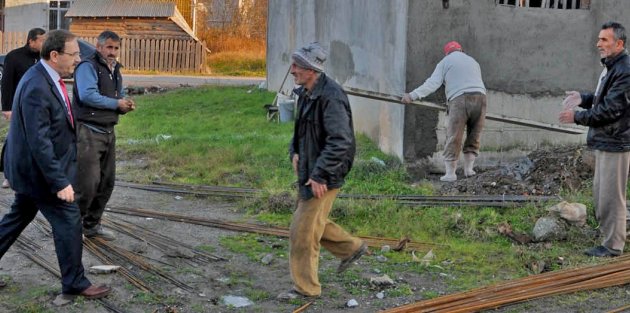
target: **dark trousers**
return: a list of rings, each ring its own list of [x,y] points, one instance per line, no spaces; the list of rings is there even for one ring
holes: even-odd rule
[[[77,175],[78,181],[77,185],[78,203],[83,219],[83,228],[93,228],[99,224],[106,205],[111,196],[115,182],[115,135],[113,131],[108,133],[103,133],[95,131],[80,123],[78,128],[77,155],[78,174]]]
[[[90,286],[90,281],[85,277],[82,262],[82,233],[79,209],[75,203],[68,203],[55,199],[46,201],[35,199],[23,194],[15,194],[14,202],[9,213],[4,216],[0,222],[0,258],[4,255],[25,228],[35,217],[39,209],[52,227],[56,253],[62,278],[62,294],[78,294]]]

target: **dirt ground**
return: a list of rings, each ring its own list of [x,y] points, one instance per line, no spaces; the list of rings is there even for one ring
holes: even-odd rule
[[[141,292],[130,284],[119,274],[87,275],[94,284],[106,283],[112,286],[115,291],[106,299],[124,312],[291,312],[306,302],[300,299],[289,302],[277,300],[276,295],[291,288],[286,253],[288,246],[286,240],[270,236],[255,236],[258,244],[271,247],[277,251],[272,261],[267,265],[247,257],[245,253],[236,253],[220,243],[221,238],[243,235],[236,232],[189,224],[123,215],[107,212],[106,217],[131,222],[195,247],[212,247],[212,253],[227,259],[200,265],[184,258],[170,257],[141,241],[122,234],[117,234],[116,246],[135,251],[146,260],[192,287],[190,292],[159,278],[123,264],[129,271],[141,273],[155,291],[153,294]],[[409,285],[410,289],[407,295],[396,295],[391,289],[374,287],[369,284],[370,278],[381,276],[381,263],[377,261],[378,251],[373,251],[373,255],[364,257],[341,278],[334,274],[338,261],[324,251],[320,260],[320,272],[324,294],[304,312],[374,312],[421,300],[429,294],[434,296],[448,293],[449,280],[454,279],[447,273],[432,272],[418,273],[402,270],[391,277],[397,284]],[[464,193],[481,194],[528,194],[545,195],[556,194],[561,188],[575,188],[590,176],[589,157],[581,148],[567,147],[534,152],[521,162],[495,169],[478,169],[480,175],[450,184],[440,184],[444,194]],[[0,312],[39,312],[25,310],[26,305],[18,300],[26,298],[39,305],[38,311],[67,313],[72,312],[110,312],[98,302],[79,300],[74,304],[56,308],[51,303],[60,289],[59,279],[25,257],[15,244],[0,261],[0,276],[9,280],[9,286],[0,290]],[[234,204],[218,199],[188,197],[117,187],[108,207],[129,207],[177,213],[188,216],[238,221],[251,221]],[[627,305],[630,297],[630,285],[592,292],[547,298],[500,308],[494,312],[601,312]],[[32,223],[24,232],[43,247],[38,253],[57,266],[52,239]],[[229,307],[221,299],[228,295],[252,298],[253,305],[241,308]],[[103,263],[84,249],[84,264],[86,268]],[[0,202],[9,203],[14,199],[11,190],[1,189]],[[345,303],[354,298],[359,307],[348,308]],[[6,213],[8,209],[6,205],[0,205],[0,214]],[[383,290],[383,299],[377,294]]]
[[[447,195],[465,194],[484,195],[536,195],[543,196],[558,195],[561,190],[568,191],[574,191],[584,187],[584,183],[593,178],[594,155],[591,151],[582,146],[557,146],[538,149],[517,160],[497,167],[487,168],[476,167],[477,175],[466,179],[461,172],[457,172],[459,180],[455,182],[441,185],[440,193]]]

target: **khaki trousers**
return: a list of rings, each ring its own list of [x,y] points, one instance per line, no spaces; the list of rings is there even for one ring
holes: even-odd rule
[[[593,183],[593,192],[596,217],[600,226],[600,231],[602,238],[602,245],[608,248],[623,251],[626,237],[626,220],[627,216],[626,201],[626,189],[628,178],[628,172],[630,164],[630,152],[608,152],[595,150],[595,169]]]
[[[455,98],[448,102],[448,109],[446,127],[446,139],[444,151],[444,161],[458,161],[460,155],[460,151],[467,153],[479,154],[481,132],[484,126],[486,111],[486,95],[479,93],[465,93]],[[462,147],[464,128],[467,132],[466,140],[463,143],[463,150]]]
[[[318,296],[322,293],[318,277],[318,265],[321,245],[337,258],[346,259],[361,247],[362,241],[358,238],[352,236],[328,218],[333,203],[340,189],[332,189],[325,193],[322,198],[312,198],[308,200],[299,199],[290,227],[290,254],[289,259],[291,276],[293,281],[295,290],[304,295],[311,296]]]

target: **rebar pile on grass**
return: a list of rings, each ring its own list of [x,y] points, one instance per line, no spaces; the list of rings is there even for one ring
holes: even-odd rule
[[[627,305],[607,312],[605,313],[617,313],[626,312],[630,310],[630,305]]]
[[[92,242],[86,239],[83,242],[84,247],[102,262],[107,265],[116,265],[125,264],[120,261],[126,261],[135,265],[129,260],[124,259],[120,260],[114,258],[105,252]],[[152,288],[148,285],[150,284],[144,280],[139,276],[132,272],[124,266],[121,266],[117,272],[129,282],[142,291],[149,292],[153,292]],[[50,225],[46,220],[38,216],[35,220],[35,225],[47,236],[52,236],[52,231]]]
[[[557,196],[530,196],[508,195],[466,196],[433,196],[411,195],[376,195],[354,194],[339,194],[337,198],[344,199],[371,200],[379,201],[386,200],[394,201],[399,204],[424,207],[441,206],[496,207],[503,208],[508,207],[514,207],[519,204],[562,200]],[[156,192],[183,194],[188,194],[198,196],[209,196],[233,198],[247,198],[264,193],[262,189],[219,186],[193,185],[161,182],[155,182],[149,185],[120,181],[116,181],[116,186]]]
[[[125,261],[128,263],[132,262],[129,260],[119,260],[111,256],[89,239],[85,239],[83,242],[84,247],[105,265],[118,265],[125,264],[120,261]],[[123,277],[131,284],[140,290],[146,292],[154,293],[154,290],[150,286],[148,282],[141,277],[135,273],[131,271],[125,266],[121,266],[116,272]],[[141,266],[134,265],[138,268]]]
[[[83,238],[84,247],[105,264],[110,265],[121,265],[128,264],[161,278],[170,283],[187,291],[192,292],[194,289],[190,286],[182,282],[144,260],[144,258],[135,253],[119,247],[117,247],[110,243],[101,239],[93,239]],[[149,283],[136,274],[132,272],[125,266],[121,266],[118,271],[128,281],[142,291],[150,292],[154,292]],[[51,226],[43,219],[38,217],[35,222],[40,224],[43,229],[49,231]],[[46,234],[50,235],[50,231]]]
[[[289,237],[289,230],[285,228],[258,225],[249,223],[231,222],[215,219],[192,217],[182,215],[135,208],[109,208],[107,212],[122,214],[160,219],[212,227],[236,231],[283,237]],[[407,239],[399,240],[395,239],[364,236],[365,237],[359,237],[372,247],[380,247],[383,245],[389,245],[394,247],[401,246],[411,249],[423,250],[438,245],[431,243],[414,242]]]
[[[19,249],[21,253],[36,264],[40,266],[58,278],[62,278],[60,272],[56,266],[37,253],[37,251],[43,249],[40,245],[36,243],[33,239],[26,235],[27,234],[22,233],[18,238],[16,242]],[[99,299],[94,299],[97,301],[104,307],[111,312],[116,313],[124,313],[126,312],[118,308],[113,304],[105,299],[101,298]]]
[[[149,191],[169,193],[188,194],[199,196],[208,196],[234,198],[246,198],[255,196],[257,194],[262,192],[262,190],[247,188],[216,186],[190,185],[169,183],[155,183],[151,185],[141,184],[129,182],[116,181],[115,186],[124,187]]]
[[[189,292],[194,291],[194,288],[179,280],[173,277],[164,271],[154,266],[147,262],[140,256],[132,252],[122,248],[114,246],[113,244],[100,238],[92,238],[94,239],[85,238],[83,243],[87,246],[92,246],[100,250],[101,253],[108,255],[114,255],[116,258],[124,260],[128,263],[132,264],[149,273],[155,275],[172,284],[180,288]]]
[[[386,313],[430,312],[449,313],[476,312],[481,310],[497,308],[501,306],[529,300],[541,297],[602,288],[616,286],[630,283],[630,256],[623,256],[614,259],[607,264],[551,272],[530,276],[464,292],[418,302],[384,311]]]
[[[206,265],[213,261],[222,261],[226,260],[225,258],[203,251],[197,249],[185,243],[178,241],[136,224],[109,216],[104,216],[102,219],[103,224],[116,231],[137,239],[155,248],[169,256],[178,255],[189,257],[196,263],[200,265]]]

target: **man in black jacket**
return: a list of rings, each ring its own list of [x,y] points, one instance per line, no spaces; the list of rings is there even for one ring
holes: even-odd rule
[[[598,37],[597,47],[605,67],[595,93],[580,93],[576,91],[567,92],[567,96],[563,102],[564,108],[559,117],[560,123],[575,123],[579,125],[589,126],[587,138],[587,146],[595,151],[595,170],[593,182],[593,193],[596,217],[599,222],[602,244],[586,251],[586,255],[600,257],[612,257],[622,255],[626,237],[626,192],[630,159],[630,79],[630,57],[625,48],[626,38],[625,29],[620,23],[608,22],[603,25]],[[586,110],[573,111],[578,106]]]
[[[302,86],[298,91],[298,116],[295,123],[294,135],[289,150],[291,162],[298,177],[299,191],[297,208],[293,216],[290,228],[290,270],[295,289],[287,294],[280,294],[280,298],[297,296],[295,293],[305,296],[318,296],[322,293],[318,277],[318,266],[320,245],[342,260],[337,271],[341,273],[368,251],[363,241],[349,234],[328,218],[333,203],[346,176],[351,169],[355,152],[355,142],[351,111],[348,99],[342,88],[334,81],[323,73],[323,64],[328,53],[317,43],[312,43],[294,52],[292,58],[291,73],[294,77],[295,83]]]
[[[38,28],[33,28],[28,32],[26,45],[11,51],[6,55],[4,62],[3,78],[1,82],[1,89],[2,93],[1,98],[2,114],[7,121],[11,120],[12,106],[15,92],[19,82],[22,77],[30,67],[37,63],[40,59],[40,53],[43,43],[46,39],[45,30]],[[2,188],[8,188],[10,183],[5,179],[2,183]],[[4,145],[2,151],[2,160],[4,159]],[[3,166],[3,161],[0,161],[0,170]]]
[[[115,179],[115,138],[114,127],[118,121],[119,114],[123,114],[135,108],[134,101],[125,98],[120,70],[121,65],[117,62],[120,46],[120,37],[112,31],[104,31],[98,36],[95,53],[89,56],[78,65],[75,73],[74,106],[76,118],[78,122],[77,128],[78,202],[83,221],[83,234],[87,237],[100,237],[106,240],[114,240],[116,236],[110,231],[103,229],[100,222],[106,205],[113,191]]]

